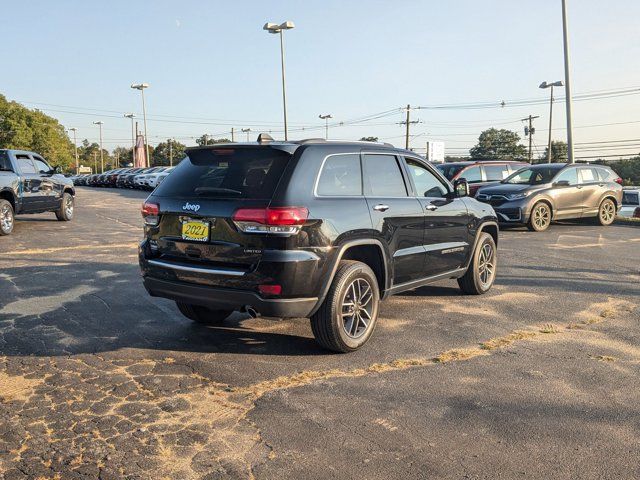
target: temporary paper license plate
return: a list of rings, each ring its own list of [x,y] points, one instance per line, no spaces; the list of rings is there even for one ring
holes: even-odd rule
[[[207,242],[209,238],[209,229],[210,225],[209,222],[191,220],[183,222],[182,227],[182,239],[186,240],[203,242]]]

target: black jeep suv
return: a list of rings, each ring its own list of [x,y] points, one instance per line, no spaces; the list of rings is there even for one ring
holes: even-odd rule
[[[453,186],[435,168],[414,153],[385,144],[312,140],[279,143],[262,134],[256,143],[217,145],[187,149],[187,156],[144,203],[145,237],[138,250],[145,287],[151,295],[175,300],[181,313],[199,323],[221,322],[235,310],[275,317],[310,317],[312,329],[319,344],[329,349],[342,352],[352,351],[364,344],[375,330],[379,299],[443,279],[456,278],[464,293],[481,294],[491,289],[496,273],[497,220],[492,207],[465,196],[469,188],[464,180]]]

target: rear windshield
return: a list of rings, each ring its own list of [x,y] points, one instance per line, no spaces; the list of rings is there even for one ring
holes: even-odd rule
[[[640,204],[640,193],[627,191],[623,191],[622,205],[627,206],[639,206]]]
[[[240,198],[247,199],[271,199],[284,170],[291,156],[289,153],[269,148],[219,148],[217,149],[199,149],[188,151],[187,156],[160,185],[155,192],[155,196],[178,197]]]
[[[438,168],[448,180],[452,180],[466,165],[454,165],[440,164],[435,166]]]
[[[12,171],[11,164],[9,159],[8,154],[5,150],[0,150],[0,171]]]

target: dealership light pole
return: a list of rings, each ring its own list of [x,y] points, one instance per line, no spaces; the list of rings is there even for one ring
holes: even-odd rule
[[[99,140],[100,138],[100,155],[101,169],[101,173],[104,173],[104,169],[103,150],[103,143],[102,128],[103,122],[101,121],[96,121],[98,122],[93,122],[94,124],[99,125],[99,129],[100,135]]]
[[[294,22],[286,21],[279,25],[274,23],[266,23],[262,28],[273,34],[279,34],[280,38],[282,82],[283,111],[284,109],[284,131],[285,141],[288,140],[287,114],[286,95],[286,84],[285,69],[284,48],[283,31],[295,28]]]
[[[551,164],[552,151],[551,153],[552,143],[552,127],[553,105],[554,99],[553,90],[555,86],[559,87],[563,86],[563,81],[557,81],[552,83],[548,83],[545,81],[540,84],[539,88],[543,89],[550,88],[550,97],[549,126],[548,141],[547,162]]]
[[[325,139],[328,139],[328,120],[333,118],[331,114],[327,114],[323,115],[321,114],[320,113],[319,118],[325,120]]]
[[[68,130],[73,132],[74,140],[75,160],[76,174],[80,173],[79,172],[79,162],[78,153],[77,140],[76,135],[77,129],[76,127],[72,127],[68,129]]]
[[[568,0],[562,0],[563,39],[564,49],[565,89],[565,95],[567,131],[567,145],[568,163],[574,163],[574,151],[572,125],[572,102],[570,78],[570,65],[569,46],[568,29],[567,8],[566,4]]]
[[[132,160],[134,168],[135,166],[135,132],[134,121],[135,115],[132,113],[131,113],[124,114],[124,117],[129,118],[131,119],[131,123],[132,143]]]
[[[138,84],[132,84],[130,88],[139,90],[141,92],[143,111],[144,135],[145,142],[146,148],[146,153],[145,166],[148,167],[150,160],[148,139],[147,130],[146,107],[145,103],[144,90],[150,86],[146,83],[140,83]]]
[[[241,130],[242,132],[247,134],[247,142],[251,141],[250,140],[250,132],[252,131],[251,128],[242,128]]]

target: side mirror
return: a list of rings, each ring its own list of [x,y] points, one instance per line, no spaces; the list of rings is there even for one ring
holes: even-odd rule
[[[454,181],[454,189],[456,197],[462,197],[469,196],[469,186],[467,181],[465,178],[461,178]]]
[[[559,180],[561,181],[554,182],[553,186],[558,187],[566,187],[570,186],[570,182],[567,180]]]

